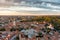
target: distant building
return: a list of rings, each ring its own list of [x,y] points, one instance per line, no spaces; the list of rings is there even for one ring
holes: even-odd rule
[[[48,27],[48,28],[53,29],[55,28],[53,27],[51,23]]]

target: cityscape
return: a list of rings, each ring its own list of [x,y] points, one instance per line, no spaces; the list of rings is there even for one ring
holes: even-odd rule
[[[0,40],[60,40],[60,16],[0,16]]]
[[[0,40],[60,40],[60,0],[0,0]]]

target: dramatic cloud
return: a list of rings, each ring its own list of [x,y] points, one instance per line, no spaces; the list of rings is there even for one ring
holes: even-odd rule
[[[40,0],[42,1],[53,2],[55,2],[60,3],[60,0]]]
[[[17,7],[13,7],[12,9],[11,8],[9,10],[15,10],[16,9],[16,10],[20,10],[21,11],[21,10],[27,10],[28,11],[28,8],[30,12],[32,10],[33,11],[33,10],[36,11],[37,10],[37,11],[40,11],[40,10],[47,10],[48,9],[50,11],[50,10],[54,10],[55,12],[56,10],[60,10],[60,0],[0,0],[0,3],[4,3],[4,4],[8,2],[9,6],[11,2],[11,5],[17,6]],[[13,8],[15,8],[15,9],[13,9]],[[5,2],[5,3],[4,2]],[[18,8],[17,8],[18,7]]]

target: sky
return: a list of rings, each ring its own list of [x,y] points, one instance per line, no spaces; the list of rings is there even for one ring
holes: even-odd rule
[[[55,2],[60,3],[60,0],[43,0],[41,1],[46,1]]]
[[[36,2],[40,1],[38,2],[42,1],[47,2],[51,2],[60,3],[60,0],[0,0],[0,2],[11,1],[16,2],[20,2],[25,1],[26,2],[27,1],[32,2]]]
[[[9,0],[5,1],[5,0],[1,0],[0,3],[3,3],[3,4],[7,3],[8,5],[10,5],[9,2],[11,3],[11,5],[14,5],[14,7],[12,6],[12,7],[6,8],[10,10],[15,10],[15,11],[18,10],[18,11],[22,11],[23,10],[23,11],[41,11],[41,10],[44,11],[45,10],[45,11],[60,11],[60,0],[10,0],[8,1]],[[15,7],[16,5],[17,7]],[[8,3],[7,2],[8,2]],[[12,8],[13,8],[13,9]]]

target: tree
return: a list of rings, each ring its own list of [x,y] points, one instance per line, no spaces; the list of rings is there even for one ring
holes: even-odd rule
[[[11,28],[10,31],[16,31],[16,29],[15,28]]]
[[[6,31],[5,28],[0,28],[0,31]]]

